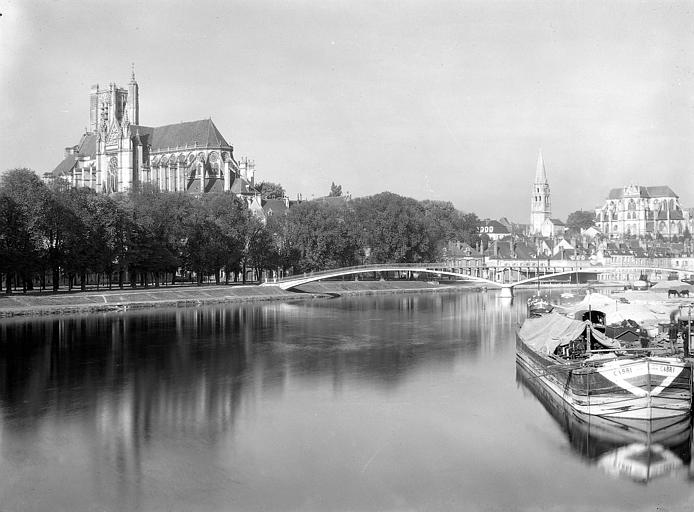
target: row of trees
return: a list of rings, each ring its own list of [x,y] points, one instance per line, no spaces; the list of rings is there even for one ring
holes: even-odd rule
[[[0,273],[4,278],[5,291],[9,293],[13,284],[29,290],[38,282],[44,288],[49,278],[55,291],[63,279],[86,288],[87,276],[97,276],[97,284],[143,286],[176,279],[184,273],[196,277],[199,283],[206,276],[213,276],[217,282],[241,279],[245,281],[247,270],[278,272],[305,272],[372,262],[412,262],[437,260],[446,241],[455,239],[476,243],[478,218],[473,214],[462,214],[451,203],[415,200],[387,192],[355,200],[307,201],[295,204],[286,214],[271,215],[267,219],[250,211],[245,201],[229,193],[205,194],[199,197],[147,188],[126,194],[103,195],[86,188],[59,188],[46,186],[31,169],[15,169],[5,173],[0,181]],[[281,185],[265,184],[266,192],[280,193]]]

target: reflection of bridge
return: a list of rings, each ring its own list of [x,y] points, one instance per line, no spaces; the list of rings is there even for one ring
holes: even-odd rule
[[[519,285],[566,276],[573,277],[579,282],[579,275],[588,276],[594,276],[603,271],[599,268],[574,266],[570,267],[563,266],[549,267],[499,267],[481,266],[459,267],[444,263],[418,263],[414,264],[400,263],[363,265],[295,275],[263,283],[263,285],[274,285],[286,290],[314,281],[350,275],[379,272],[420,273],[426,273],[438,276],[448,276],[464,281],[468,281],[502,288],[502,295],[512,296],[512,287]]]

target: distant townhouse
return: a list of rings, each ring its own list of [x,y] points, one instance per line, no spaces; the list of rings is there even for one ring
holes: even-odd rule
[[[482,221],[478,227],[478,233],[481,235],[487,235],[490,240],[498,240],[506,237],[512,234],[511,233],[508,227],[500,222],[495,220],[485,219],[487,220]]]

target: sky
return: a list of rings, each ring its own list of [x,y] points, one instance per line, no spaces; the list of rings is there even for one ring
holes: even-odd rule
[[[564,220],[570,212],[602,205],[611,187],[670,185],[686,208],[694,206],[694,1],[415,1],[341,0],[268,1],[50,0],[1,0],[0,5],[0,170],[26,166],[40,173],[53,170],[62,159],[65,147],[77,144],[89,121],[89,92],[92,84],[127,86],[133,62],[140,91],[140,124],[152,126],[211,118],[234,149],[234,156],[256,160],[256,180],[281,183],[291,198],[326,196],[333,181],[355,198],[388,191],[418,199],[450,201],[461,211],[528,224],[537,155],[542,151],[551,190],[552,216]]]

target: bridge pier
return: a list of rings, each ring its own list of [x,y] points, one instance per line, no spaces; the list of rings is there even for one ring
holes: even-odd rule
[[[503,298],[513,298],[513,288],[510,286],[503,286],[500,291],[500,297]]]

